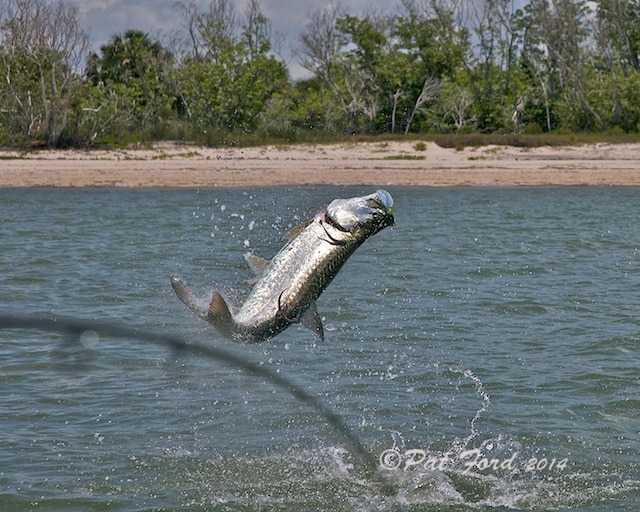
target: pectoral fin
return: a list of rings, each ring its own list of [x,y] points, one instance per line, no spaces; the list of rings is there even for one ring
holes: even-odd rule
[[[262,258],[251,253],[248,252],[244,254],[245,259],[254,273],[258,279],[262,274],[270,262],[268,259]]]
[[[320,337],[321,341],[324,341],[324,332],[322,322],[318,314],[315,302],[312,302],[308,309],[300,316],[299,323],[305,327],[313,331]]]

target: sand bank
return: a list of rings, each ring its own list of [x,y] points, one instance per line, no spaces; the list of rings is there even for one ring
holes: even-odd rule
[[[426,143],[424,149],[416,148],[416,142],[400,142],[348,143],[329,145],[301,145],[246,148],[210,148],[174,143],[159,143],[153,149],[101,150],[49,150],[23,154],[0,150],[0,187],[52,186],[57,187],[239,187],[336,184],[342,185],[404,186],[628,185],[640,185],[640,144],[599,144],[586,146],[525,149],[499,146],[489,146],[459,150],[442,148],[433,143]]]

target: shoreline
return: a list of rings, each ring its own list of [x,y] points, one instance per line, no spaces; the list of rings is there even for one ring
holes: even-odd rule
[[[419,146],[412,142],[347,143],[327,145],[301,145],[240,148],[210,148],[167,142],[156,144],[153,149],[91,150],[48,150],[24,154],[13,151],[0,151],[0,188],[25,187],[250,187],[324,185],[422,186],[526,186],[583,185],[640,186],[640,144],[602,144],[560,147],[520,148],[501,146],[468,147],[462,150],[442,148],[431,142]]]

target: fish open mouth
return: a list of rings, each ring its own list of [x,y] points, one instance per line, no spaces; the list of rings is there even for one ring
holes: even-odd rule
[[[345,199],[336,199],[327,206],[325,213],[326,222],[340,231],[347,232],[361,227],[365,228],[369,236],[394,223],[392,212],[393,208],[393,199],[387,191],[381,189],[370,195]]]
[[[376,234],[382,230],[387,227],[392,226],[395,224],[395,220],[393,215],[392,214],[388,214],[382,218],[372,233],[372,235]]]
[[[377,190],[374,197],[374,201],[379,204],[379,211],[385,212],[381,217],[379,222],[371,234],[375,234],[387,227],[395,225],[395,220],[392,213],[393,209],[393,200],[391,195],[385,190]]]

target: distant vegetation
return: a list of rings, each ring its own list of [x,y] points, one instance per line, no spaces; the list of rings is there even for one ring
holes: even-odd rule
[[[96,52],[92,52],[76,5],[59,0],[4,0],[0,5],[0,144],[7,146],[89,146],[97,144],[119,145],[164,139],[176,139],[212,145],[289,141],[329,142],[344,137],[420,137],[453,147],[494,141],[525,146],[583,141],[595,135],[613,140],[638,140],[640,131],[640,0],[530,0],[517,10],[511,0],[484,0],[469,3],[452,0],[403,0],[387,12],[349,13],[333,2],[312,13],[298,37],[298,58],[311,78],[294,82],[289,76],[267,19],[258,0],[250,0],[243,12],[237,12],[234,0],[212,0],[204,11],[192,0],[177,1],[175,11],[182,24],[178,33],[159,42],[137,29],[116,35]]]

